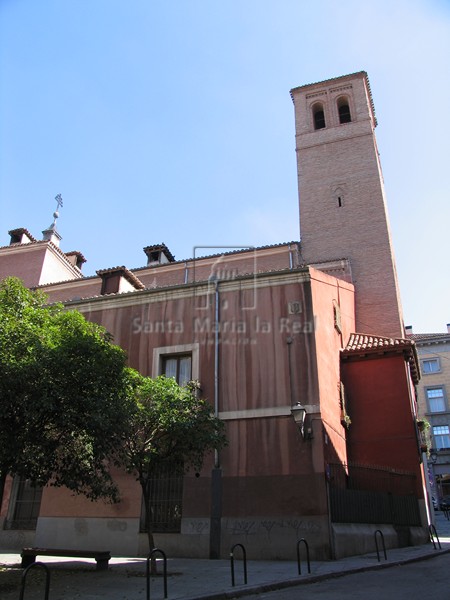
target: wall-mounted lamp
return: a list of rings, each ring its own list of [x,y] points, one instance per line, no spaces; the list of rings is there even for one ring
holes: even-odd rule
[[[436,462],[438,457],[436,453],[434,452],[433,451],[430,455],[430,462],[431,460],[432,464],[435,464]]]
[[[304,430],[306,417],[307,412],[305,407],[299,402],[291,407],[291,413],[293,417],[295,422],[299,429],[303,437],[305,437],[305,428]]]

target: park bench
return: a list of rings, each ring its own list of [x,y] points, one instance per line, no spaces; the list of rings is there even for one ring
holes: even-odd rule
[[[97,551],[75,550],[61,549],[39,548],[23,548],[21,554],[22,562],[21,564],[24,569],[35,562],[37,556],[46,556],[82,558],[95,558],[97,565],[97,570],[108,570],[108,563],[111,557],[110,551]]]

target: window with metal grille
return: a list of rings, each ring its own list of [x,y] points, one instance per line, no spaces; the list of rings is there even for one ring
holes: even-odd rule
[[[154,470],[150,479],[150,502],[152,509],[152,531],[156,533],[175,533],[180,532],[181,528],[182,508],[183,484],[184,471],[183,465],[177,464],[161,466]],[[144,497],[142,500],[141,512],[140,529],[143,532],[147,531],[147,524]]]
[[[32,485],[30,481],[17,476],[14,479],[12,488],[9,511],[5,524],[5,529],[15,529],[32,530],[36,529],[37,519],[39,515],[42,493],[42,487]]]

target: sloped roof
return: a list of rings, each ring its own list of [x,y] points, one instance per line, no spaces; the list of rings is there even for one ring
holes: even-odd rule
[[[123,276],[127,281],[137,289],[141,290],[145,288],[144,284],[129,270],[124,266],[119,266],[110,268],[106,269],[98,270],[96,272],[98,276],[107,275],[119,274]]]
[[[33,242],[37,241],[31,233],[25,228],[18,228],[8,231],[9,236],[18,235],[25,233],[32,242]]]
[[[414,383],[418,383],[420,376],[419,364],[416,346],[414,340],[402,338],[391,338],[359,333],[352,333],[345,348],[340,352],[344,360],[353,357],[363,358],[368,357],[373,357],[379,355],[390,355],[402,353],[409,362]]]
[[[410,334],[410,338],[415,341],[418,345],[426,343],[430,343],[449,342],[450,340],[450,333],[448,332],[446,333],[430,333]]]

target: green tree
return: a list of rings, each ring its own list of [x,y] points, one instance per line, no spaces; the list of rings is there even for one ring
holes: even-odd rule
[[[131,416],[131,424],[129,436],[124,445],[124,465],[127,471],[135,476],[141,485],[145,507],[149,550],[154,548],[152,509],[151,500],[151,485],[152,475],[162,467],[177,470],[181,464],[185,471],[192,467],[200,471],[205,454],[213,450],[220,450],[226,443],[223,423],[214,416],[211,406],[207,401],[198,397],[198,387],[194,381],[183,387],[179,386],[174,379],[161,376],[153,379],[135,374],[134,384],[135,408]],[[156,570],[154,561],[151,569]]]
[[[87,321],[78,311],[68,311],[60,304],[48,305],[46,296],[38,291],[29,291],[17,278],[7,278],[0,285],[0,500],[3,494],[6,475],[20,475],[39,485],[64,486],[91,499],[105,498],[115,502],[118,498],[118,492],[109,472],[110,459],[115,456],[123,441],[128,419],[130,391],[130,372],[126,366],[126,356],[122,349],[112,344],[110,337],[103,327]]]

